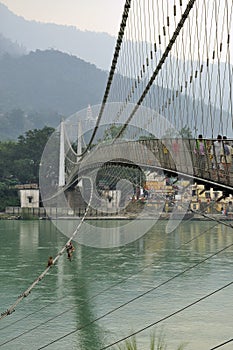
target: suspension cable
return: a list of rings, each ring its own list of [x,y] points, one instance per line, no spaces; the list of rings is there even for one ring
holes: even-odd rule
[[[225,345],[231,343],[229,342],[233,342],[233,338],[232,338],[228,340],[210,349],[210,350],[214,350],[224,346]]]
[[[113,142],[122,135],[129,123],[135,114],[142,103],[153,83],[158,74],[162,67],[177,38],[185,22],[188,17],[191,10],[196,0],[190,0],[188,3],[186,8],[173,34],[171,39],[162,56],[159,62],[148,83],[137,103],[130,115],[121,129],[113,141]]]
[[[78,305],[80,305],[84,304],[88,301],[93,299],[107,291],[125,282],[131,278],[134,277],[152,265],[153,264],[147,264],[142,268],[137,271],[138,272],[134,274],[122,279],[114,284],[97,293],[84,302],[79,303]],[[48,307],[49,307],[59,301],[60,300],[55,301],[47,304],[42,307],[38,310],[27,315],[15,321],[11,324],[4,327],[0,329],[0,331],[11,326],[32,315]],[[198,238],[212,229],[221,222],[216,222],[214,225],[207,229],[203,231],[188,241],[185,242],[180,245],[177,249],[179,249],[183,246],[193,241]],[[46,323],[51,321],[65,313],[71,310],[73,308],[68,308],[70,309],[67,309],[63,312],[53,317],[52,319],[50,318]],[[211,205],[214,205],[210,202],[204,210]],[[184,222],[186,223],[192,220],[192,218],[189,218],[189,219]],[[35,327],[37,328],[44,324],[43,322],[43,324],[39,324],[39,325]],[[31,331],[35,329],[35,328],[28,330]],[[15,340],[15,338],[10,340],[10,341]],[[64,297],[60,299],[61,300],[65,298]],[[23,332],[20,336],[24,334]],[[18,335],[17,338],[19,337]]]
[[[200,298],[189,304],[162,318],[142,328],[135,332],[131,333],[131,334],[120,339],[100,349],[100,350],[104,350],[109,348],[120,343],[121,342],[146,330],[152,327],[153,326],[158,324],[178,314],[191,307],[208,298],[215,294],[232,285],[233,283],[233,281],[231,281],[223,286],[207,294]],[[41,347],[37,350],[43,349],[45,347]]]
[[[66,243],[58,253],[56,257],[53,260],[53,264],[47,267],[35,280],[21,295],[19,295],[17,299],[14,304],[13,304],[5,311],[1,313],[0,320],[14,312],[17,305],[26,297],[30,294],[32,290],[48,273],[50,269],[58,260],[62,255],[66,249],[68,245],[77,234],[86,217],[89,210],[92,199],[93,193],[93,185],[90,177],[89,179],[91,183],[91,193],[89,202],[87,206],[84,214],[79,224],[71,236]]]
[[[88,299],[89,300],[91,300],[97,296],[98,296],[120,284],[133,277],[137,275],[144,270],[153,264],[148,264],[138,271],[138,272],[123,279],[109,287],[101,291],[95,295]],[[192,239],[181,244],[177,249],[180,249],[182,246],[187,244],[204,234],[213,228],[219,223],[223,223],[222,221],[218,221],[217,223],[217,218],[216,220],[214,220],[216,223],[211,227],[192,238]],[[51,305],[52,304],[50,303],[42,307],[38,310],[22,318],[23,319],[26,318],[32,314],[33,314],[40,311],[45,308]],[[56,318],[69,311],[70,311],[71,308],[70,308],[61,313],[55,316],[51,319],[47,321],[46,322],[46,323]],[[209,207],[213,205],[215,203],[208,203],[206,207],[203,210],[203,212]],[[13,324],[14,324],[20,321],[21,319],[19,319],[12,323]],[[190,218],[184,222],[188,223],[186,222],[192,220],[192,218]],[[7,326],[0,329],[1,331],[10,325]],[[35,327],[36,328],[37,328],[42,325],[41,324]],[[56,301],[52,303],[53,304],[57,302],[57,299]],[[229,223],[228,226],[232,227]],[[34,329],[34,328],[30,330],[28,331],[30,331]],[[20,336],[24,334],[24,333],[20,335]],[[19,337],[18,335],[17,339]],[[79,303],[82,304],[84,303]]]
[[[126,0],[122,17],[122,21],[120,25],[120,28],[114,54],[110,71],[106,88],[99,113],[97,119],[94,129],[89,142],[86,148],[82,153],[78,155],[80,157],[84,155],[90,148],[94,139],[95,136],[98,130],[99,126],[104,110],[109,93],[113,78],[117,63],[120,50],[124,35],[126,25],[132,0]]]
[[[181,244],[179,248],[180,248],[184,245],[189,243],[195,239],[199,237],[207,232],[218,224],[223,224],[227,226],[232,228],[232,225],[223,221],[216,219],[218,218],[213,218],[208,216],[200,211],[200,212],[191,211],[194,213],[198,213],[198,214],[208,218],[216,222],[217,223],[210,228],[206,230],[199,234],[189,241],[182,244]],[[145,268],[140,269],[137,273],[132,276],[129,276],[122,280],[107,288],[102,291],[101,291],[89,299],[92,299],[110,289],[124,282],[130,278],[136,275],[140,272],[141,272],[151,265],[152,264],[149,264],[144,267]],[[46,322],[46,323],[63,314],[69,311],[71,309],[70,308],[66,310],[63,313],[58,315],[47,321]],[[208,207],[213,205],[213,203],[208,203],[208,204],[203,211],[204,213]],[[39,311],[44,308],[51,305],[49,304],[38,310]],[[191,217],[188,221],[191,221],[192,219]],[[73,239],[72,238],[71,237],[69,241]],[[79,226],[80,228],[81,224],[81,222]],[[34,327],[37,328],[38,328],[38,326]],[[186,185],[185,189],[187,187]],[[185,221],[186,223],[187,221],[187,220]],[[75,235],[71,236],[73,237]],[[54,304],[56,302],[55,300]],[[12,313],[14,311],[13,309]],[[15,323],[18,321],[14,322]]]
[[[38,350],[41,349],[45,348],[50,345],[60,341],[61,340],[80,330],[85,328],[98,321],[126,306],[135,301],[156,290],[177,278],[181,276],[187,272],[195,268],[203,263],[207,261],[233,246],[233,242],[220,250],[212,254],[184,270],[180,272],[163,282],[157,285],[135,297],[113,309],[109,311],[101,316],[100,316],[88,323],[83,325],[83,326],[77,328],[54,340],[39,348]],[[33,329],[38,328],[36,325]],[[199,299],[201,300],[205,298],[206,297]],[[233,282],[232,280],[230,284],[232,284]],[[28,334],[28,331],[24,332]],[[0,344],[1,347],[4,344]],[[45,324],[46,322],[42,323]],[[113,345],[115,344],[110,344]]]

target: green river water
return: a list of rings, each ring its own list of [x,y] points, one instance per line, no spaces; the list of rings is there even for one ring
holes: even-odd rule
[[[208,350],[217,345],[232,338],[233,312],[233,284],[181,312],[176,312],[233,280],[233,247],[229,248],[173,279],[173,277],[227,246],[233,244],[233,229],[210,221],[183,221],[175,231],[165,235],[165,221],[159,220],[149,232],[135,242],[117,248],[103,249],[83,246],[75,242],[75,251],[71,263],[64,253],[57,264],[50,269],[49,273],[17,307],[15,312],[0,321],[0,348],[5,349],[28,350],[39,349],[48,344],[47,349],[66,349],[99,350],[115,341],[157,322],[156,326],[150,327],[136,336],[139,350],[149,350],[150,335],[154,330],[157,335],[163,333],[167,344],[167,350],[176,350],[181,343],[186,343],[185,350]],[[1,249],[0,260],[0,312],[4,312],[37,277],[45,269],[49,255],[55,256],[68,238],[60,233],[50,221],[1,220],[0,225],[0,244]],[[233,343],[224,346],[224,350],[233,349]],[[155,289],[155,287],[170,279],[172,280]],[[118,349],[113,346],[108,349]]]

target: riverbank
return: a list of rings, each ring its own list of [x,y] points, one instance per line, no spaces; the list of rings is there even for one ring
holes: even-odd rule
[[[228,215],[218,214],[205,214],[205,216],[197,213],[174,213],[176,214],[168,213],[161,213],[158,220],[182,220],[205,221],[211,221],[215,220],[224,221],[233,221],[233,214]],[[64,215],[53,215],[49,216],[45,215],[41,216],[30,214],[24,215],[22,212],[22,215],[15,215],[8,213],[2,212],[0,215],[0,220],[60,220],[69,220],[80,219],[84,216]],[[95,215],[87,216],[85,220],[133,220],[137,219],[144,220],[153,220],[154,217],[151,213],[150,215],[146,214],[142,215],[133,213],[127,213],[123,215],[119,214],[120,215],[104,215],[104,212],[103,215]]]

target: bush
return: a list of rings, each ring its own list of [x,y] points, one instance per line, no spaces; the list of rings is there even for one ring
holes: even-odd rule
[[[150,346],[148,350],[165,350],[167,349],[167,345],[165,341],[165,336],[163,330],[159,335],[157,341],[156,340],[156,335],[154,331],[152,334],[150,340]],[[132,338],[126,340],[123,345],[118,345],[117,349],[120,350],[139,350],[139,349],[137,345],[136,337],[134,336],[130,337]],[[180,344],[177,349],[178,350],[184,350],[186,344]]]

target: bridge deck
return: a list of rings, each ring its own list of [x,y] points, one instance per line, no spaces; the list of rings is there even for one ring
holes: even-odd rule
[[[107,162],[129,164],[135,164],[144,169],[155,169],[159,172],[163,171],[175,173],[180,176],[186,176],[195,180],[203,181],[210,185],[223,187],[230,192],[233,187],[233,171],[232,160],[233,150],[231,146],[231,140],[228,140],[226,145],[223,141],[218,143],[214,140],[204,140],[204,146],[201,152],[197,140],[191,139],[147,139],[149,140],[131,141],[123,141],[116,143],[108,143],[99,145],[92,149],[90,153],[82,159],[81,163],[72,169],[67,180],[68,183],[73,182],[75,177],[91,169],[101,167]]]

